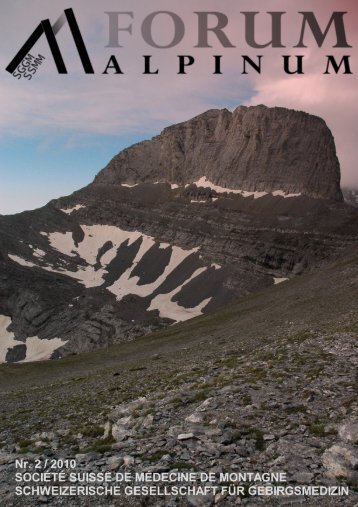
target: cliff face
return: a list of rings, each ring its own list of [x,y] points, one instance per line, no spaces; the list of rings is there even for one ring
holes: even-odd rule
[[[167,128],[158,136],[149,141],[142,142],[120,152],[96,177],[95,184],[137,184],[143,182],[165,181],[181,186],[195,182],[205,177],[213,183],[222,187],[247,191],[267,192],[280,191],[337,201],[343,200],[340,188],[340,168],[336,153],[333,136],[323,120],[309,114],[281,108],[268,108],[261,105],[253,107],[240,106],[232,113],[225,109],[208,111],[188,121]]]

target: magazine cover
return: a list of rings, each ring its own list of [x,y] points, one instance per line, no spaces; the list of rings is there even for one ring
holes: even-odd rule
[[[188,507],[233,506],[358,506],[357,331],[358,300],[357,43],[358,6],[354,0],[205,0],[178,1],[80,0],[5,0],[1,1],[0,147],[0,506]]]

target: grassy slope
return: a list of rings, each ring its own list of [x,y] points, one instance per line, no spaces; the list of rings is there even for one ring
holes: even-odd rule
[[[284,351],[282,360],[271,364],[275,370],[261,371],[270,350],[283,351],[307,339],[314,344],[315,336],[326,334],[330,344],[336,347],[335,333],[351,333],[352,337],[358,334],[358,255],[353,255],[314,273],[299,277],[259,293],[249,296],[217,313],[197,318],[132,342],[56,361],[0,365],[0,446],[18,442],[37,432],[67,428],[73,436],[85,427],[97,427],[105,422],[112,407],[126,401],[155,393],[179,389],[180,383],[189,379],[200,385],[200,377],[211,368],[233,368],[224,385],[234,381],[238,374],[242,386],[256,380],[258,364],[261,375],[269,379],[272,374],[283,378],[287,375]],[[300,376],[304,386],[317,366],[323,360],[327,362],[326,352],[323,357],[321,347],[312,347],[304,363],[299,353],[290,358],[289,370]],[[329,373],[327,383],[335,390],[335,373]],[[331,371],[335,372],[334,357],[329,359]],[[342,393],[342,399],[335,400],[338,404],[347,402]],[[64,441],[64,447],[72,443]]]
[[[358,255],[352,255],[315,273],[302,276],[247,297],[213,314],[197,318],[131,342],[93,352],[65,358],[58,361],[47,361],[24,364],[8,364],[0,365],[0,393],[11,393],[28,391],[59,383],[68,382],[80,376],[92,378],[96,375],[112,374],[114,370],[129,371],[135,367],[147,367],[149,358],[158,353],[167,361],[174,361],[179,367],[184,356],[184,363],[199,364],[202,359],[213,354],[219,354],[228,348],[246,353],[271,339],[304,330],[318,328],[323,330],[340,331],[342,321],[347,331],[358,331],[356,316],[358,304]]]
[[[249,456],[246,465],[249,470],[271,459],[261,436],[274,428],[276,434],[285,434],[288,442],[315,441],[312,449],[319,464],[318,455],[336,442],[336,429],[345,417],[351,415],[356,400],[354,384],[354,366],[349,357],[353,350],[352,342],[358,335],[358,253],[311,274],[306,275],[245,298],[217,313],[195,319],[129,343],[56,361],[18,365],[1,365],[0,370],[0,445],[9,450],[9,444],[16,444],[19,453],[40,452],[34,446],[34,434],[66,429],[67,433],[59,438],[56,455],[73,456],[78,452],[93,450],[102,453],[111,450],[111,442],[102,441],[104,423],[113,406],[146,395],[149,411],[165,411],[170,414],[169,425],[181,421],[204,399],[214,396],[217,404],[215,415],[221,421],[228,415],[238,428],[249,430],[256,436],[256,451]],[[160,424],[167,424],[165,419],[155,426],[154,434],[142,435],[139,446],[146,446],[142,460],[150,452]],[[224,388],[228,386],[236,402],[220,405]],[[321,503],[318,498],[307,505],[336,505],[334,501]],[[351,497],[344,505],[356,504],[356,497]],[[252,404],[249,418],[244,406]],[[298,436],[303,426],[308,437]],[[313,396],[315,402],[309,403],[308,396]],[[282,445],[279,438],[274,445]]]

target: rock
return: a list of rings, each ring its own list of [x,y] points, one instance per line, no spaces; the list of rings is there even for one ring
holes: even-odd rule
[[[125,183],[130,184],[149,181],[167,181],[173,184],[183,185],[193,183],[204,176],[218,186],[251,191],[267,191],[282,190],[289,193],[302,193],[306,195],[336,200],[343,200],[339,184],[340,170],[332,134],[322,119],[305,113],[277,107],[271,109],[261,105],[252,107],[239,106],[232,114],[228,109],[208,111],[186,122],[166,128],[161,134],[150,141],[140,143],[119,153],[96,177],[95,184],[108,185]]]
[[[177,424],[169,427],[167,432],[169,437],[173,437],[176,441],[178,435],[182,430],[182,426]],[[175,422],[177,422],[176,420]]]
[[[303,472],[298,472],[292,476],[292,480],[297,482],[299,484],[309,484],[314,478],[314,474],[313,474],[309,472]]]
[[[191,439],[194,439],[195,437],[194,433],[183,433],[185,434],[180,434],[177,436],[177,440],[179,441],[183,441]]]
[[[219,442],[224,445],[228,445],[232,444],[238,440],[240,436],[240,432],[238,431],[227,431],[219,438]],[[209,431],[210,432],[205,434],[210,434],[211,432],[211,435],[216,434],[209,430]]]
[[[109,468],[109,469],[114,471],[118,469],[123,463],[124,465],[124,460],[122,457],[116,456],[112,456],[107,460],[107,464]]]
[[[215,495],[214,501],[215,505],[220,504],[227,498],[227,494],[223,494],[219,493]]]
[[[208,495],[204,496],[205,495],[200,495],[194,496],[190,495],[186,497],[189,504],[190,505],[196,507],[209,507],[214,504],[213,503],[213,497]]]
[[[211,403],[212,403],[213,399],[214,398],[207,398],[201,405],[200,404],[196,410],[198,412],[204,412],[209,408]]]
[[[124,449],[128,448],[128,440],[124,442],[123,441],[117,442],[113,444],[112,445],[112,450],[120,451]]]
[[[70,430],[68,429],[58,429],[57,432],[58,435],[63,436],[67,436],[70,432]]]
[[[96,460],[94,464],[95,464],[96,467],[101,467],[103,465],[107,464],[107,460],[104,458],[103,458],[99,460]]]
[[[154,419],[153,415],[150,414],[145,417],[146,418],[141,419],[141,425],[143,429],[147,429],[151,427],[153,424]]]
[[[357,469],[358,465],[358,450],[352,446],[346,445],[335,445],[324,452],[322,459],[323,464],[327,470],[326,475],[329,477],[343,477],[350,480],[357,481],[358,479],[358,473]]]
[[[203,417],[196,413],[194,413],[189,416],[185,418],[185,421],[192,424],[202,424],[203,422]]]
[[[86,461],[86,460],[88,456],[87,454],[79,453],[80,454],[76,454],[75,457],[76,461],[81,462]]]
[[[13,456],[2,453],[0,453],[0,465],[5,465],[14,461],[14,457]]]
[[[245,457],[249,456],[250,452],[250,451],[247,447],[243,445],[238,445],[240,446],[236,446],[236,453],[238,456]]]
[[[55,436],[54,432],[43,432],[40,434],[40,438],[43,440],[52,440],[56,437]]]
[[[134,424],[134,420],[131,416],[127,416],[120,419],[116,421],[117,422],[112,425],[112,435],[115,440],[118,441],[124,440],[133,434],[133,432],[131,428]]]
[[[107,421],[104,426],[104,434],[102,438],[105,439],[107,439],[111,434],[113,437],[112,432],[112,423],[109,421]]]
[[[275,435],[271,434],[265,434],[263,437],[265,441],[270,441],[275,440]]]
[[[122,424],[126,424],[125,419],[131,416],[132,413],[137,410],[142,408],[146,402],[146,397],[140,397],[128,403],[124,403],[118,406],[111,412],[110,416],[110,420],[118,422],[118,420],[123,420]]]
[[[338,430],[338,433],[341,439],[345,442],[353,444],[358,444],[358,421],[348,421],[341,425]]]
[[[215,436],[219,436],[223,434],[223,432],[220,428],[214,427],[215,428],[210,428],[205,430],[205,434],[210,437]]]
[[[123,463],[124,467],[127,467],[132,465],[136,462],[135,461],[134,457],[130,456],[124,456],[123,459]]]

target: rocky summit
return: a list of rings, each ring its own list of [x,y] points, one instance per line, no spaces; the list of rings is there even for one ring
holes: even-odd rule
[[[209,180],[205,186],[209,187],[211,181],[216,186],[234,191],[268,193],[299,194],[333,200],[343,200],[339,184],[340,180],[340,170],[332,134],[323,120],[317,117],[304,113],[277,107],[269,108],[262,105],[255,107],[240,106],[232,113],[226,109],[208,111],[186,122],[166,128],[161,134],[150,141],[142,142],[123,151],[112,160],[96,177],[95,183],[134,185],[143,182],[164,181],[181,186],[198,182],[202,184]]]
[[[305,113],[278,108],[240,106],[232,113],[227,110],[211,110],[188,121],[168,128],[151,140],[137,144],[121,152],[98,174],[93,183],[69,196],[60,198],[37,210],[0,218],[0,362],[22,362],[58,358],[132,340],[160,328],[213,312],[238,299],[292,279],[307,272],[312,272],[352,251],[357,245],[357,209],[344,202],[340,188],[340,170],[332,135],[323,120]]]

